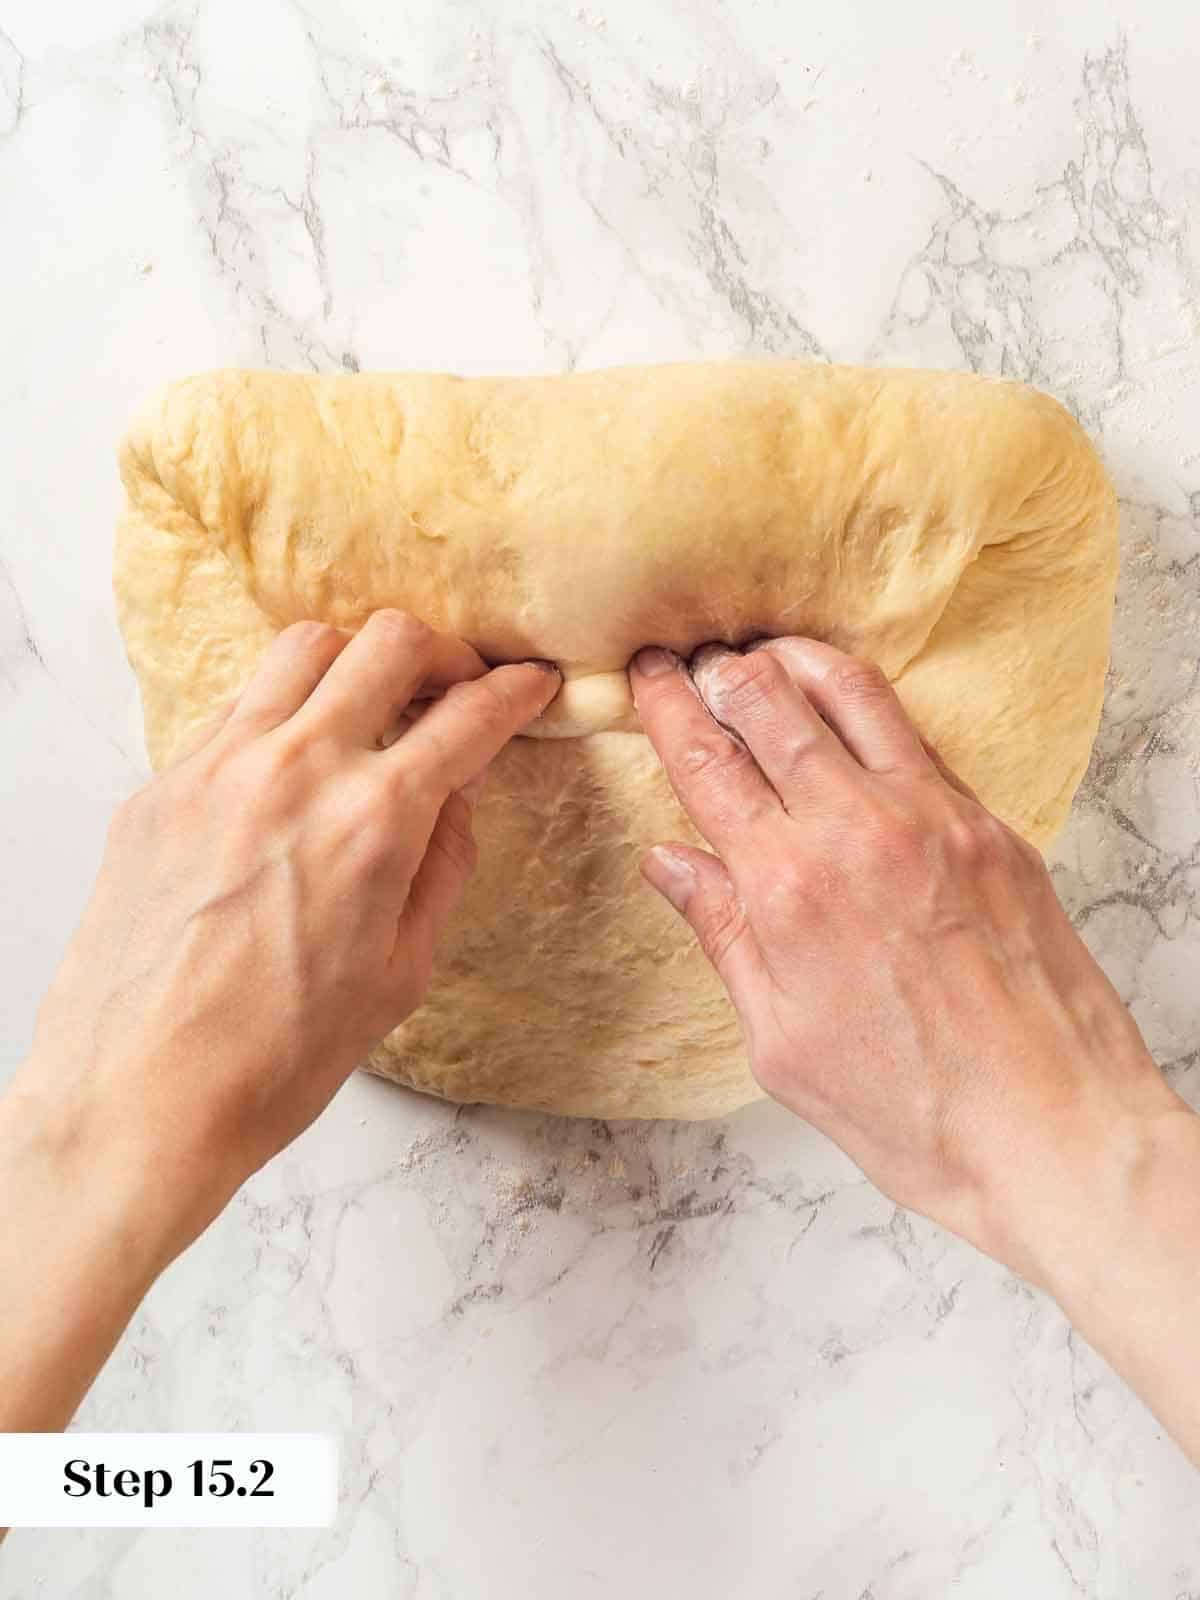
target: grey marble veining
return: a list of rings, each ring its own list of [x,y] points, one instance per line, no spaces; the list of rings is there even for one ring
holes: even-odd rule
[[[114,438],[144,392],[168,376],[219,363],[527,371],[737,353],[964,367],[1027,379],[1062,397],[1099,440],[1124,500],[1124,565],[1106,714],[1092,767],[1053,864],[1060,892],[1179,1088],[1200,1102],[1200,122],[1189,19],[1168,3],[993,8],[661,0],[593,5],[172,0],[0,0],[0,731],[0,832],[7,912],[0,920],[0,1045],[7,1068],[27,1047],[36,1000],[88,889],[111,806],[145,774],[136,701],[108,599]],[[767,1106],[711,1126],[606,1126],[445,1107],[364,1079],[350,1083],[326,1118],[258,1179],[153,1292],[98,1384],[81,1420],[98,1428],[326,1429],[343,1442],[346,1506],[327,1533],[19,1533],[0,1555],[0,1600],[147,1600],[151,1595],[456,1600],[605,1595],[890,1600],[1200,1595],[1200,1487],[1174,1446],[1047,1302],[967,1247],[889,1205],[824,1140]]]

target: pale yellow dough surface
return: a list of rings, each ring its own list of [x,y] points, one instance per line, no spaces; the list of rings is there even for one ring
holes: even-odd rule
[[[699,1118],[722,1114],[756,1097],[732,1009],[686,927],[639,878],[638,854],[657,839],[695,839],[634,716],[624,668],[637,647],[808,633],[881,662],[919,726],[994,810],[1039,845],[1059,829],[1083,773],[1100,711],[1117,562],[1115,498],[1086,436],[1054,400],[1018,385],[956,374],[768,362],[628,368],[551,378],[471,380],[415,373],[320,377],[230,370],[179,382],[148,407],[123,444],[120,463],[128,499],[117,537],[116,597],[129,654],[141,684],[151,759],[160,766],[246,681],[267,641],[288,622],[312,616],[354,628],[381,605],[400,606],[466,639],[493,663],[539,656],[559,663],[567,681],[534,737],[517,739],[498,760],[477,821],[482,865],[447,936],[428,1003],[372,1055],[374,1070],[449,1099],[533,1106],[572,1115]]]

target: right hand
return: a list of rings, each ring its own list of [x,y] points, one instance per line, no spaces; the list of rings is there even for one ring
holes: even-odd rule
[[[813,641],[781,638],[743,653],[710,646],[693,658],[692,671],[670,653],[642,651],[630,671],[637,709],[682,803],[715,854],[680,844],[656,847],[643,861],[644,874],[690,923],[738,1010],[754,1075],[768,1092],[834,1139],[890,1197],[941,1222],[1035,1279],[1045,1276],[1029,1238],[1047,1232],[1048,1174],[1070,1171],[1073,1181],[1134,1162],[1149,1131],[1187,1109],[1160,1076],[1123,1004],[1070,925],[1039,854],[990,813],[923,742],[880,669]]]

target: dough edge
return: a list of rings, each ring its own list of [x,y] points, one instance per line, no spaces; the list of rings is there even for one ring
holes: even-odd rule
[[[179,472],[170,459],[180,392],[176,388],[137,426],[121,454],[130,504],[122,521],[117,564],[118,601],[129,649],[146,698],[148,740],[156,766],[163,763],[229,689],[236,691],[260,651],[287,618],[265,612],[244,581],[254,553],[239,565],[237,544],[214,542],[213,528],[225,526],[168,485]],[[1115,500],[1078,426],[1044,395],[1029,407],[1031,434],[1058,435],[1058,454],[1081,479],[1060,534],[1078,536],[1077,560],[1060,563],[1069,594],[1053,603],[1058,611],[1076,602],[1081,615],[1070,637],[1081,675],[1071,708],[1074,756],[1060,764],[1056,784],[1031,812],[1010,819],[1033,841],[1043,845],[1060,826],[1084,767],[1100,710],[1112,588],[1115,581]],[[488,1072],[475,1092],[467,1086],[471,1070],[447,1058],[432,1072],[421,1030],[407,1024],[374,1052],[371,1067],[442,1097],[525,1105],[572,1115],[704,1117],[723,1114],[759,1095],[747,1072],[723,1068],[711,1080],[661,1075],[640,1083],[628,1073],[595,1079],[581,1072],[576,1093],[567,1077],[545,1092],[507,1063],[508,1087]],[[635,726],[624,673],[611,667],[570,677],[541,729],[529,730],[548,744]],[[237,389],[354,384],[359,380],[241,373],[191,381],[209,388],[187,404],[195,431],[181,454],[209,480],[205,511],[226,466],[236,464],[225,440],[212,445],[212,413],[226,404],[230,379]],[[947,665],[917,653],[894,678],[902,697],[925,726],[938,696],[937,675]],[[159,605],[183,618],[187,649],[195,652],[182,677],[168,667],[172,641],[150,620]],[[956,618],[952,599],[932,633],[946,621],[952,659],[970,649],[971,614]],[[977,709],[969,705],[962,718],[948,717],[950,746],[976,735]],[[713,1038],[698,1047],[724,1057],[741,1045],[715,1017]],[[996,725],[997,742],[1018,734],[1021,724],[1019,693]],[[1038,545],[1017,540],[1008,554],[1027,582]],[[368,375],[375,385],[425,381],[421,375]],[[984,384],[965,375],[925,374],[925,380]],[[571,379],[506,380],[519,385],[570,385]],[[678,939],[665,934],[669,961],[683,961]],[[639,887],[625,873],[620,891],[628,905]],[[969,564],[977,568],[1005,561],[984,551]],[[370,605],[404,602],[404,596],[370,595]],[[882,385],[906,375],[897,370],[872,374]],[[693,971],[696,1005],[710,996]],[[632,844],[624,837],[611,848],[628,856]],[[688,837],[686,825],[657,835]],[[1041,674],[1024,672],[1022,682],[1035,683]],[[777,364],[752,364],[765,375]],[[505,380],[461,380],[486,385]],[[999,393],[1019,387],[996,384]]]

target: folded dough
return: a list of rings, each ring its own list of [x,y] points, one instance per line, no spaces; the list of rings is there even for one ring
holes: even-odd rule
[[[151,759],[160,766],[244,683],[274,632],[305,616],[353,628],[380,605],[400,606],[468,640],[492,663],[540,656],[560,664],[566,682],[540,724],[502,753],[478,816],[481,866],[446,940],[428,1003],[373,1053],[372,1069],[448,1099],[530,1106],[572,1115],[700,1118],[725,1113],[756,1097],[731,1007],[685,926],[638,878],[639,851],[660,838],[694,838],[634,714],[624,667],[636,648],[652,641],[686,653],[709,639],[738,643],[763,634],[809,633],[881,662],[919,726],[994,810],[1039,845],[1061,825],[1086,764],[1100,709],[1117,562],[1115,497],[1082,431],[1052,399],[1022,386],[961,374],[738,362],[623,369],[548,378],[463,379],[427,374],[329,376],[223,371],[175,384],[141,416],[120,451],[127,501],[117,540],[116,594],[128,651],[141,683]]]

